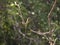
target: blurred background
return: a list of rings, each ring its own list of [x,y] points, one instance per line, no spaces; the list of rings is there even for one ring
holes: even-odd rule
[[[54,39],[58,38],[57,39],[55,43],[55,45],[60,45],[60,0],[57,0],[56,4],[52,13],[50,14],[52,15],[51,18],[51,26],[50,28],[48,24],[48,17],[47,19],[48,14],[50,11],[55,0],[0,0],[0,45],[50,45],[49,42],[46,38],[47,36],[47,38],[51,37],[51,36],[47,34],[47,35],[44,36],[42,35],[37,34],[31,31],[31,28],[34,32],[35,31],[39,33],[39,31],[44,32],[48,32],[49,30],[49,28],[51,29],[53,28],[53,25],[55,27],[54,32],[52,35],[53,35],[52,38]]]

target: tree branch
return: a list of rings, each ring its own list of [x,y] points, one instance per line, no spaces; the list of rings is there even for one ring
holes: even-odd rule
[[[39,32],[33,31],[31,28],[30,31],[39,35],[43,35],[43,36],[47,34],[50,34],[54,32],[54,27],[51,31],[45,32]]]
[[[56,4],[57,0],[55,0],[49,13],[48,14],[48,24],[50,28],[51,24],[51,19],[52,15],[51,15],[53,11]]]

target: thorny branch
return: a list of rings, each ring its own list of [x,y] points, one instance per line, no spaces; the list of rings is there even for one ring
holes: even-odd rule
[[[49,13],[48,14],[48,24],[50,29],[51,23],[51,16],[53,15],[51,15],[53,11],[56,4],[57,0],[55,0]],[[43,35],[44,36],[48,34],[51,34],[51,36],[54,32],[55,28],[52,28],[54,29],[47,31],[49,32],[39,32],[33,31],[31,28],[30,31],[39,35]],[[49,41],[50,45],[55,45],[55,43],[57,39],[54,39],[51,37],[47,37],[45,38]],[[18,29],[19,31],[18,30],[19,34],[20,34],[24,37],[31,40],[35,40],[32,38],[27,37],[24,33],[22,33],[20,29]],[[22,20],[22,23],[23,21],[25,25],[26,24],[28,23],[28,17],[26,22],[25,22],[22,15],[20,11],[22,10],[19,10],[19,13]],[[18,5],[15,3],[18,7],[20,9],[19,5]],[[53,43],[52,42],[53,39]]]

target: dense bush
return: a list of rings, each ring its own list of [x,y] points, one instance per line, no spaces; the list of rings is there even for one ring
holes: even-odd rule
[[[0,45],[60,45],[60,34],[59,36],[60,32],[60,0],[55,1],[57,0],[5,0],[7,1],[3,0],[0,0]],[[55,6],[54,4],[55,2]],[[49,12],[51,11],[51,13]],[[50,16],[49,14],[50,13]]]

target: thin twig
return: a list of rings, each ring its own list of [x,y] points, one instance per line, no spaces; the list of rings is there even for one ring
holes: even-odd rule
[[[24,18],[23,18],[21,10],[21,3],[19,6],[19,3],[18,5],[16,1],[15,4],[18,8],[18,12],[20,17],[22,20],[22,24],[25,24]]]
[[[52,31],[44,32],[39,32],[33,31],[31,28],[30,31],[39,35],[43,35],[43,36],[47,34],[50,34],[51,32]]]
[[[53,11],[56,4],[57,0],[55,0],[49,13],[48,14],[48,24],[50,29],[51,23],[51,19],[52,15],[51,15]]]

